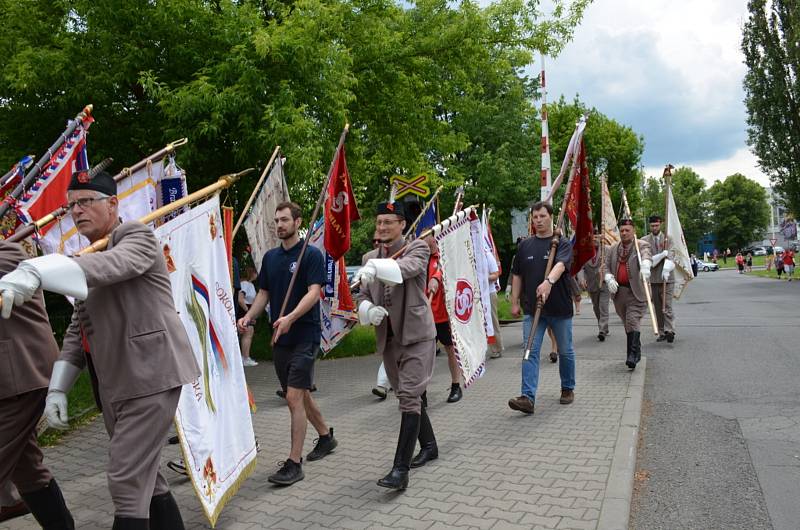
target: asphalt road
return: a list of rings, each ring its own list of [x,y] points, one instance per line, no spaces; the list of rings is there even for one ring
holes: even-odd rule
[[[674,344],[656,343],[649,335],[642,345],[648,360],[636,486],[630,528],[641,529],[800,529],[800,337],[800,282],[781,282],[724,271],[702,274],[691,284],[683,298],[675,304],[677,338]]]

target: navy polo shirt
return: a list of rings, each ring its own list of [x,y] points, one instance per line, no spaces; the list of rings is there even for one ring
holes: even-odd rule
[[[263,258],[258,280],[259,288],[265,290],[269,293],[271,321],[275,322],[279,317],[280,310],[288,289],[303,243],[301,238],[296,245],[286,251],[281,245],[268,251]],[[297,277],[286,307],[285,314],[290,313],[307,293],[309,285],[316,284],[323,286],[327,280],[324,257],[316,247],[307,246]],[[298,318],[292,325],[289,332],[278,338],[277,345],[290,346],[305,342],[320,342],[321,328],[319,299],[308,312]]]

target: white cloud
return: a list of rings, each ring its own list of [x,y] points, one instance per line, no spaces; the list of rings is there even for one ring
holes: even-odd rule
[[[723,172],[722,177],[738,171],[766,185],[767,179],[756,166],[754,158],[747,150],[744,99],[742,79],[746,70],[740,48],[742,26],[747,17],[746,0],[597,0],[589,6],[572,42],[567,45],[559,57],[547,59],[548,100],[552,101],[562,94],[569,100],[577,93],[584,102],[644,135],[645,149],[643,161],[645,166],[662,167],[666,162],[706,169],[712,182],[717,177],[710,173]],[[531,69],[538,72],[540,64]]]
[[[688,166],[704,179],[709,187],[717,180],[723,180],[728,176],[736,173],[740,173],[766,187],[770,186],[769,180],[758,167],[756,158],[746,147],[738,150],[731,156],[725,159],[715,160],[697,164],[673,163],[677,168],[683,165]],[[644,167],[645,174],[650,177],[661,177],[663,170],[663,166]]]

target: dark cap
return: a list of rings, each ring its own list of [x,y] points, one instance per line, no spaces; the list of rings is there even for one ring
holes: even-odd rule
[[[398,216],[403,219],[405,219],[405,209],[403,203],[399,201],[393,202],[382,202],[377,205],[376,211],[376,215],[389,214],[393,214]]]
[[[100,192],[107,195],[112,196],[117,194],[117,188],[116,183],[111,175],[105,171],[101,171],[95,174],[88,171],[79,171],[74,173],[67,191],[76,190],[92,190]]]
[[[654,214],[650,216],[649,217],[648,222],[651,223],[658,222],[662,222],[662,218],[660,215]]]

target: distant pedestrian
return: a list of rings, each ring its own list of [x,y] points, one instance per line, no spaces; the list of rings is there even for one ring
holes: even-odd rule
[[[782,278],[781,277],[784,271],[783,254],[784,253],[778,253],[776,257],[775,263],[775,267],[778,280]]]
[[[795,265],[794,259],[794,251],[790,250],[785,250],[783,257],[784,271],[788,277],[788,281],[792,282]]]
[[[746,271],[747,273],[752,272],[752,253],[748,253],[747,255],[746,262]]]
[[[692,269],[693,277],[697,277],[698,273],[698,262],[697,258],[695,254],[691,254],[690,261],[691,259],[691,267]]]
[[[744,267],[745,263],[744,258],[741,253],[742,252],[737,252],[735,260],[736,260],[737,267],[740,275],[744,273]]]

